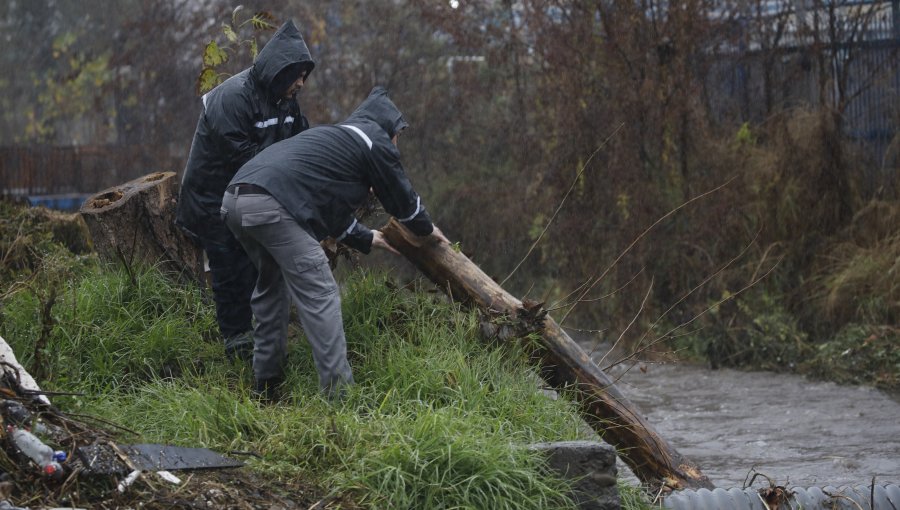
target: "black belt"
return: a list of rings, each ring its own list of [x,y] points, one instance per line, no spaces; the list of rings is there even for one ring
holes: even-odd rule
[[[232,194],[239,195],[252,194],[271,195],[268,191],[261,187],[253,184],[239,183],[238,184],[234,184],[228,187],[226,191]]]

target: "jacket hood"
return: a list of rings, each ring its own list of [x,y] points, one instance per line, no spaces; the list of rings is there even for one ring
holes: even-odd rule
[[[380,86],[376,86],[372,90],[367,98],[344,122],[351,123],[355,120],[363,119],[375,122],[388,134],[389,138],[393,138],[395,134],[408,126],[408,124],[403,118],[402,114],[393,102],[389,98],[385,89]]]
[[[290,66],[297,70],[297,75],[290,83],[297,79],[300,70],[306,70],[310,74],[316,65],[298,29],[291,20],[283,24],[259,53],[252,67],[251,73],[273,97],[278,97],[282,91],[275,91],[271,90],[273,84],[278,73]],[[278,80],[284,82],[283,78]]]

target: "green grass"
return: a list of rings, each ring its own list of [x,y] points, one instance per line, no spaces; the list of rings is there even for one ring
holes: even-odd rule
[[[112,272],[98,268],[59,284],[58,296],[53,308],[51,334],[46,344],[39,347],[38,342],[44,322],[39,313],[43,302],[37,292],[20,291],[4,303],[4,331],[25,366],[39,358],[48,383],[53,386],[68,387],[91,393],[125,389],[159,377],[170,376],[201,369],[205,362],[219,357],[218,348],[202,338],[211,336],[215,324],[213,311],[203,303],[199,290],[172,285],[165,276],[152,269],[139,273],[133,282],[124,272]]]
[[[619,480],[618,485],[621,508],[631,510],[650,510],[656,508],[663,506],[658,502],[654,504],[646,489],[635,485],[630,485]]]
[[[479,342],[477,317],[431,294],[398,289],[384,274],[354,273],[343,284],[343,309],[350,356],[357,383],[339,405],[328,402],[320,395],[308,345],[295,329],[289,347],[286,401],[274,406],[261,406],[249,397],[250,370],[226,361],[216,336],[213,308],[195,288],[177,286],[153,269],[136,273],[133,280],[123,272],[97,267],[60,284],[48,340],[39,354],[34,351],[42,329],[40,293],[22,290],[3,303],[4,336],[28,368],[38,358],[45,366],[44,388],[85,394],[77,397],[55,397],[54,403],[67,410],[91,414],[136,431],[141,437],[125,440],[258,452],[261,458],[248,460],[249,468],[283,480],[311,480],[336,494],[372,508],[569,508],[566,484],[547,472],[538,454],[525,447],[534,442],[585,439],[584,428],[571,401],[549,399],[539,391],[538,380],[519,348],[488,346]]]

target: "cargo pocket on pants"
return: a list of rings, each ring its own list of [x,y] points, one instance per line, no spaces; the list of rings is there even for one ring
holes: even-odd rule
[[[293,260],[296,270],[301,280],[300,290],[306,297],[317,298],[332,294],[337,292],[338,288],[330,269],[324,251],[319,249],[300,255],[295,256]]]

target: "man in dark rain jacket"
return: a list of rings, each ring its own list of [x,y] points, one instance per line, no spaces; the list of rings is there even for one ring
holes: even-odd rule
[[[238,169],[267,146],[301,132],[309,127],[307,119],[302,115],[295,97],[315,65],[300,32],[290,20],[281,27],[259,53],[253,66],[230,78],[202,97],[203,108],[196,130],[183,177],[178,205],[176,223],[200,243],[206,254],[212,279],[212,286],[219,328],[224,339],[226,353],[230,358],[251,359],[253,349],[250,299],[257,277],[255,268],[240,245],[223,223],[220,216],[221,201],[227,184]]]
[[[263,399],[271,399],[278,385],[282,382],[290,304],[293,297],[304,330],[311,345],[321,389],[332,397],[341,386],[354,381],[347,359],[339,292],[320,241],[329,236],[363,253],[369,253],[373,246],[396,253],[379,230],[371,230],[356,220],[354,213],[372,190],[387,212],[397,218],[416,235],[433,237],[442,242],[448,241],[434,225],[403,170],[397,145],[399,134],[408,124],[382,87],[376,87],[354,113],[341,124],[314,127],[294,137],[272,145],[242,167],[233,178],[224,196],[222,211],[227,225],[244,247],[260,272],[252,303],[256,318],[254,362],[255,390]]]

